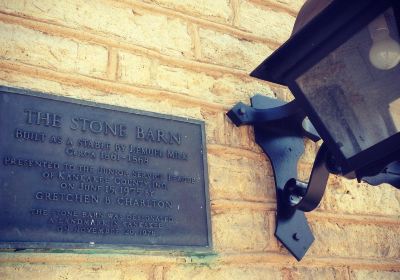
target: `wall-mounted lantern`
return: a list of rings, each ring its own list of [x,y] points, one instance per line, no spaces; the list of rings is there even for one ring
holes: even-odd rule
[[[372,185],[387,183],[400,189],[400,2],[395,0],[310,0],[305,3],[298,16],[292,37],[251,73],[253,77],[287,86],[296,99],[288,103],[257,95],[251,99],[251,107],[239,103],[227,114],[236,125],[250,124],[254,126],[256,140],[270,158],[274,170],[277,195],[277,226],[275,235],[298,260],[302,258],[314,240],[303,211],[310,211],[317,207],[323,195],[329,173],[337,174],[350,179],[364,180]],[[303,136],[316,141],[322,139],[323,143],[317,155],[311,175],[308,183],[298,181],[296,168],[298,159],[304,150]]]

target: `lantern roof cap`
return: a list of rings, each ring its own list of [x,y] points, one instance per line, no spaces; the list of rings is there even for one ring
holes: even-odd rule
[[[256,69],[251,72],[250,76],[282,85],[288,85],[288,83],[315,63],[322,59],[327,54],[343,43],[379,14],[383,12],[391,6],[399,7],[400,3],[395,0],[329,0],[309,0],[304,4],[297,17],[291,37],[279,48],[259,65]]]

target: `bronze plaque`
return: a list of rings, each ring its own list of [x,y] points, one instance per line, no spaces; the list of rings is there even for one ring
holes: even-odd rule
[[[127,248],[132,247],[207,248],[211,246],[206,153],[204,127],[204,122],[63,98],[29,91],[0,87],[0,154],[1,158],[0,179],[0,248]]]

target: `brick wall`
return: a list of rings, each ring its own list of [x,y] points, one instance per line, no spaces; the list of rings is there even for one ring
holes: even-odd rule
[[[302,262],[297,263],[273,236],[276,208],[271,165],[254,141],[252,131],[249,127],[235,128],[224,114],[237,101],[247,102],[254,92],[287,100],[292,97],[286,88],[252,79],[247,74],[289,37],[296,15],[304,0],[201,0],[0,0],[0,77],[2,85],[32,89],[80,99],[204,120],[206,127],[214,252],[210,254],[183,254],[178,252],[136,251],[102,251],[0,252],[0,279],[148,279],[161,280],[184,279],[394,279],[400,279],[400,192],[388,186],[374,188],[332,176],[325,197],[319,209],[306,215],[317,239]],[[307,178],[317,146],[307,142],[307,152],[299,166],[300,176]]]

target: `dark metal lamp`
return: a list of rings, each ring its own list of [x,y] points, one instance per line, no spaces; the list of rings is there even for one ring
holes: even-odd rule
[[[350,179],[363,180],[372,185],[387,183],[400,189],[400,2],[395,0],[308,0],[302,8],[297,19],[292,37],[252,72],[250,76],[287,86],[296,99],[288,103],[258,95],[251,98],[251,107],[240,102],[227,113],[230,118],[237,126],[248,124],[254,126],[256,140],[271,160],[274,172],[277,194],[277,226],[275,234],[288,250],[299,260],[304,256],[314,239],[303,212],[310,211],[317,207],[323,195],[329,174],[337,174]],[[297,180],[297,162],[304,150],[303,136],[315,141],[324,140],[317,155],[308,184]]]

